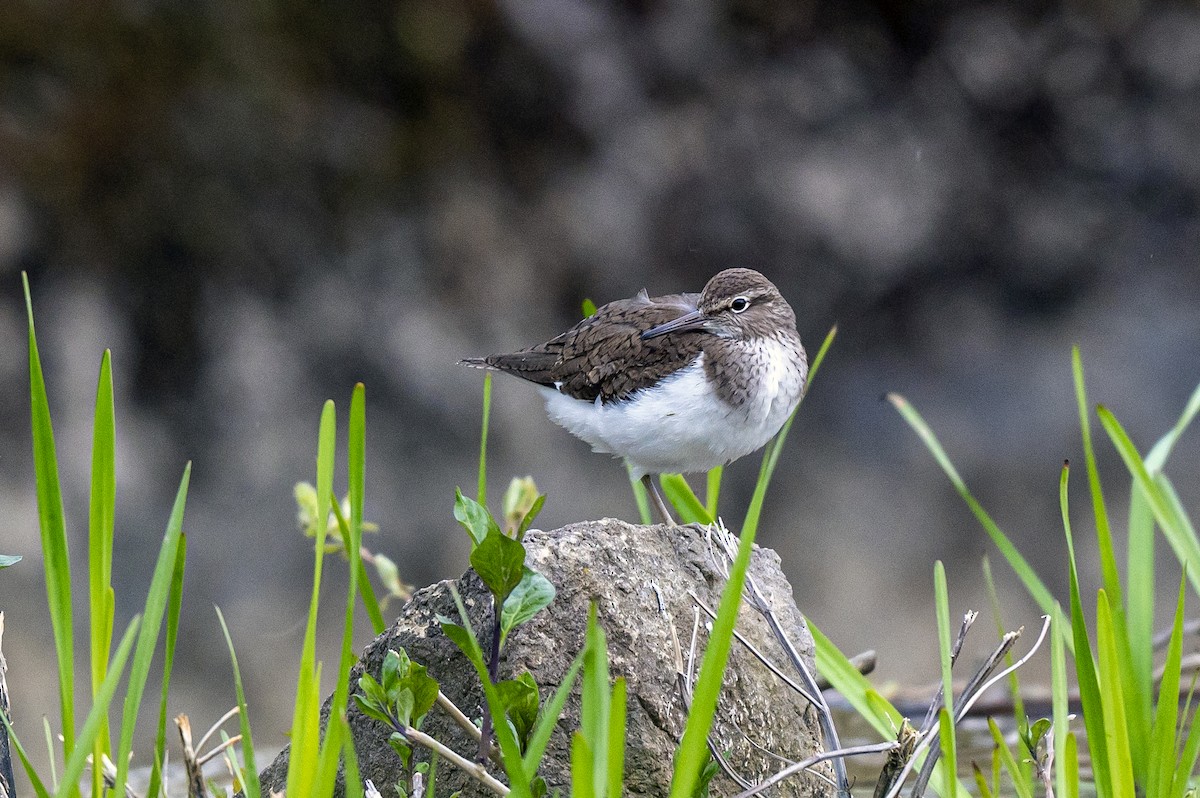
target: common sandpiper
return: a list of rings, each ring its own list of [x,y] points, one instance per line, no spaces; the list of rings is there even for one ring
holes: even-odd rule
[[[644,290],[633,298],[610,302],[563,333],[542,344],[512,353],[463,360],[465,364],[511,374],[541,386],[550,419],[592,446],[593,450],[625,458],[634,477],[643,480],[666,524],[675,522],[649,474],[701,472],[731,462],[760,448],[777,433],[800,401],[807,377],[808,360],[797,331],[795,313],[773,283],[756,270],[735,267],[712,276],[701,292],[649,297]]]

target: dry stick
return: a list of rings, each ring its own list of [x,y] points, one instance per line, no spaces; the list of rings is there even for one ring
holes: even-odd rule
[[[810,703],[815,704],[816,700],[810,693],[784,673],[772,662],[768,659],[749,641],[735,629],[734,636],[746,649],[786,685],[796,691]],[[689,590],[689,594],[701,609],[712,618],[716,619],[716,613],[701,600],[693,591]]]
[[[474,725],[466,715],[443,693],[439,690],[436,700],[436,704],[446,711],[453,721],[465,731],[476,743],[480,742],[482,735],[480,729]],[[489,757],[498,765],[503,765],[499,749],[494,744],[490,746]]]
[[[483,764],[469,760],[446,746],[434,738],[412,727],[396,724],[397,731],[409,741],[436,752],[441,757],[451,762],[492,792],[501,796],[509,795],[509,788],[490,774]]]
[[[224,714],[221,718],[212,725],[195,746],[196,750],[199,751],[203,749],[209,740],[220,728],[225,722],[239,713],[239,707],[235,706]]]
[[[776,784],[786,778],[808,769],[821,762],[840,757],[888,752],[900,747],[900,743],[893,741],[881,743],[850,747],[821,753],[795,763],[766,779],[748,790],[736,795],[735,798],[749,798]]]
[[[1050,626],[1050,616],[1043,616],[1043,626],[1037,639],[1026,654],[1010,665],[981,683],[968,699],[960,702],[963,706],[955,708],[954,721],[957,722],[969,712],[970,708],[986,690],[1025,664],[1040,647]],[[904,779],[915,765],[918,757],[939,735],[936,727],[923,736],[921,741],[916,748],[913,756],[900,774],[895,783],[887,793],[885,798],[896,798],[903,784]],[[1009,632],[1000,647],[1010,646],[1015,639],[1019,632]],[[977,681],[973,678],[972,685]]]
[[[243,739],[240,734],[226,740],[207,753],[197,757],[197,764],[202,767],[215,757],[238,743]]]
[[[6,727],[0,724],[0,798],[15,798],[14,777],[11,760],[11,755]],[[2,652],[2,645],[4,626],[4,613],[0,611],[0,712],[11,722],[9,696],[5,676],[7,665]]]
[[[188,784],[188,798],[207,798],[207,792],[200,767],[196,760],[195,752],[193,747],[190,720],[186,714],[179,714],[175,719],[181,739],[183,751],[183,758]]]
[[[699,610],[693,608],[694,618],[689,659],[686,671],[682,670],[682,655],[672,621],[668,615],[667,619],[672,637],[675,642],[677,676],[681,699],[687,712],[691,711],[691,698],[694,692],[695,661],[696,645],[700,623]],[[750,787],[750,783],[734,770],[724,757],[710,733],[706,738],[706,744],[714,760],[725,774],[743,789]]]
[[[841,749],[841,745],[829,708],[812,673],[785,633],[773,609],[766,600],[752,574],[747,570],[745,578],[745,589],[751,604],[767,621],[776,639],[801,677],[811,697],[809,701],[816,710],[826,746],[833,750]],[[839,798],[848,798],[850,794],[849,779],[843,758],[833,757],[832,762],[838,787]],[[714,530],[718,541],[728,561],[732,561],[736,550],[733,537],[723,528]]]
[[[964,643],[966,635],[978,616],[978,612],[972,610],[965,613],[956,639],[951,649],[950,656],[951,669],[953,667]],[[940,709],[944,704],[944,684],[939,684],[920,729],[920,734],[925,734],[935,723]]]
[[[102,754],[101,766],[105,787],[109,789],[115,789],[116,783],[117,769],[115,763],[111,760],[107,754]],[[130,785],[126,784],[125,789],[126,798],[140,798]],[[162,772],[166,773],[165,760],[164,755],[164,766]],[[92,766],[96,767],[93,761]]]

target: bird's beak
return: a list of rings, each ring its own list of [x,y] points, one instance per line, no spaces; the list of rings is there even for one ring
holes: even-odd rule
[[[699,310],[693,310],[673,320],[654,327],[641,334],[641,339],[646,340],[670,333],[703,330],[707,329],[709,319]]]

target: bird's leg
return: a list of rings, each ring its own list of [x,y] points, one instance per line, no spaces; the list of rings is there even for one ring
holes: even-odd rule
[[[648,474],[642,476],[641,480],[648,492],[665,524],[669,526],[677,526],[664,499],[656,486]]]

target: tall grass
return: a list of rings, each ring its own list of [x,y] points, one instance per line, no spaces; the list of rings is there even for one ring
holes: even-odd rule
[[[1065,614],[1034,568],[970,492],[929,426],[901,396],[888,397],[918,434],[1024,586],[1056,624],[1051,649],[1053,712],[1048,725],[1035,728],[1053,741],[1055,771],[1045,778],[1065,794],[1078,794],[1077,742],[1068,720],[1066,655],[1072,654],[1097,795],[1108,798],[1144,795],[1183,796],[1200,753],[1200,734],[1192,723],[1193,709],[1178,715],[1180,661],[1174,633],[1165,658],[1162,683],[1156,687],[1153,680],[1154,585],[1162,581],[1155,572],[1155,530],[1159,530],[1179,563],[1181,580],[1200,593],[1200,540],[1164,469],[1171,451],[1200,410],[1200,386],[1192,393],[1175,425],[1143,457],[1113,413],[1100,405],[1093,412],[1128,471],[1130,515],[1122,543],[1127,553],[1124,574],[1119,561],[1092,438],[1092,409],[1086,391],[1082,358],[1076,347],[1071,361],[1092,513],[1091,536],[1100,562],[1101,584],[1095,591],[1094,612],[1089,612],[1077,566],[1076,541],[1069,510],[1069,466],[1064,467],[1059,486],[1062,522],[1067,545],[1070,615]],[[1005,744],[1001,754],[1021,795],[1031,788]],[[1184,610],[1183,583],[1171,628],[1180,629]],[[1031,733],[1026,749],[1040,743]],[[1094,624],[1094,644],[1088,627]]]

